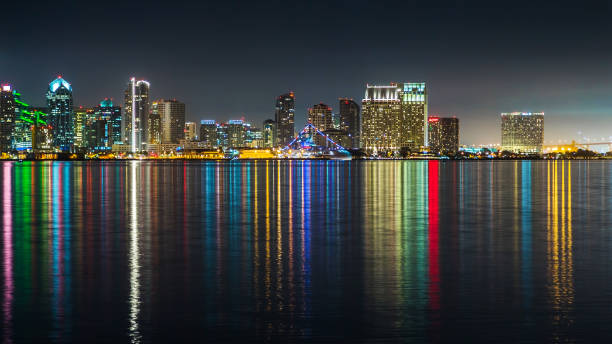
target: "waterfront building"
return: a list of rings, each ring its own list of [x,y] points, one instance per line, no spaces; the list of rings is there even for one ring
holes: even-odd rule
[[[227,138],[228,146],[232,148],[245,147],[245,141],[246,135],[245,124],[243,120],[229,120],[227,123]]]
[[[167,144],[177,144],[185,138],[185,104],[178,101],[176,99],[168,100],[161,99],[154,102],[156,105],[161,121],[161,142]]]
[[[8,84],[2,84],[0,87],[0,153],[4,152],[8,152],[12,150],[12,137],[15,126],[15,122],[17,118],[16,110],[17,110],[15,103],[12,86]]]
[[[86,124],[87,108],[83,107],[84,106],[80,106],[74,109],[74,145],[76,149],[82,149],[87,147],[85,136],[86,134]]]
[[[213,148],[218,146],[217,135],[217,125],[216,121],[212,120],[200,120],[200,135],[199,140],[203,143],[204,147]]]
[[[229,146],[229,139],[228,126],[226,123],[222,123],[218,125],[217,124],[216,130],[217,142],[217,146],[223,148],[228,148]]]
[[[263,133],[261,129],[254,127],[249,123],[245,123],[245,146],[252,148],[259,148],[263,147],[264,142],[263,141]]]
[[[48,124],[52,127],[53,133],[53,146],[60,151],[68,152],[72,149],[74,141],[74,115],[72,89],[70,84],[60,76],[59,76],[49,84],[49,88],[46,96],[47,100],[47,106],[49,111],[48,118]]]
[[[118,144],[122,142],[121,135],[121,107],[115,106],[110,98],[105,98],[98,106],[87,112],[87,136],[88,148],[93,151],[110,151],[114,143]]]
[[[133,152],[144,150],[143,144],[149,141],[147,127],[150,108],[150,101],[149,97],[150,89],[150,82],[143,80],[138,80],[131,78],[125,91],[124,112],[122,119],[122,128],[123,136],[122,140],[124,144],[128,144]]]
[[[263,137],[263,147],[267,148],[271,148],[275,147],[276,137],[276,123],[273,119],[268,119],[263,122],[262,139]]]
[[[340,108],[339,117],[340,121],[339,125],[339,129],[343,130],[347,132],[351,140],[351,144],[344,148],[360,148],[360,135],[361,131],[360,114],[360,108],[358,104],[352,99],[346,98],[339,98],[339,110]]]
[[[537,113],[514,112],[510,113],[501,113],[501,122],[501,150],[522,154],[542,154],[543,143],[544,139],[544,112]]]
[[[308,109],[308,122],[315,126],[319,131],[323,131],[334,128],[333,121],[332,108],[327,105],[323,103],[319,103]]]
[[[197,136],[198,129],[197,131],[197,124],[194,122],[185,122],[185,140],[190,141],[197,141],[198,137]]]
[[[344,148],[350,148],[352,143],[351,137],[349,135],[347,131],[339,129],[330,128],[323,132],[330,139]],[[316,136],[324,140],[324,146],[332,148],[335,148],[333,144],[328,141],[323,137],[319,135]]]
[[[426,83],[392,83],[388,85],[379,86],[375,85],[367,85],[365,95],[362,101],[362,121],[361,146],[371,153],[383,152],[396,153],[403,149],[415,152],[420,151],[427,143],[427,116],[428,108]]]
[[[159,111],[159,104],[156,102],[152,102],[151,107],[151,111],[148,118],[147,126],[147,130],[148,144],[161,144],[161,131],[162,133],[161,119]]]
[[[277,132],[275,146],[285,146],[293,140],[294,136],[295,97],[293,92],[283,94],[277,97],[276,102],[275,115],[275,119]]]
[[[428,119],[429,151],[436,154],[453,155],[457,153],[459,149],[459,120],[454,117],[446,117],[430,116]]]

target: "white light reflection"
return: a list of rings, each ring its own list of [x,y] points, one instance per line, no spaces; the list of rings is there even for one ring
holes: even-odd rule
[[[141,339],[138,320],[140,311],[140,279],[139,244],[138,221],[137,183],[138,161],[132,161],[130,165],[130,234],[129,260],[130,288],[129,304],[130,308],[129,315],[129,334],[132,343],[139,343]]]

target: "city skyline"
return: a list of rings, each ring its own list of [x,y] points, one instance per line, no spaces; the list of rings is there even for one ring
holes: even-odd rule
[[[4,20],[7,49],[0,56],[2,66],[0,81],[11,83],[29,97],[33,105],[44,105],[45,86],[54,75],[61,74],[74,85],[74,104],[93,106],[102,97],[111,97],[117,104],[122,98],[122,86],[129,77],[148,80],[156,86],[151,89],[151,98],[177,98],[186,104],[188,121],[212,118],[220,121],[243,116],[259,123],[273,116],[270,104],[277,95],[290,91],[296,94],[296,129],[305,124],[307,108],[320,102],[334,106],[338,97],[352,98],[360,103],[364,85],[406,81],[426,81],[431,95],[429,113],[451,114],[462,119],[464,131],[460,141],[464,144],[500,143],[495,129],[499,124],[499,113],[513,111],[544,111],[549,119],[545,141],[583,137],[608,138],[612,132],[599,124],[610,115],[612,85],[608,79],[612,49],[606,34],[612,31],[607,4],[592,7],[562,2],[551,5],[514,3],[512,8],[493,5],[434,4],[430,5],[399,4],[398,11],[386,11],[372,2],[349,3],[235,4],[230,2],[216,6],[213,12],[204,5],[177,8],[165,29],[153,24],[161,7],[154,4],[141,13],[141,25],[148,29],[143,37],[129,29],[129,14],[135,9],[127,3],[77,4],[61,7],[32,3],[27,6],[30,20],[44,23],[52,17],[56,34],[67,38],[60,41],[48,40],[40,28],[27,33],[19,29],[18,16],[10,16]],[[381,35],[374,28],[409,20],[414,35]],[[155,42],[170,37],[186,48],[183,53],[160,50]],[[110,27],[87,24],[110,16],[117,18]],[[287,44],[277,45],[278,37],[287,37]],[[32,54],[29,42],[34,44],[38,53]],[[407,9],[412,14],[409,19],[402,16]],[[85,10],[92,15],[79,16]],[[7,4],[9,10],[17,4]]]

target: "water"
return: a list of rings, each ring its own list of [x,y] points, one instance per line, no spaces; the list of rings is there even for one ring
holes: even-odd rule
[[[600,342],[612,339],[607,327],[612,315],[612,164],[601,161],[504,161],[470,162],[411,161],[350,161],[132,162],[0,162],[1,225],[0,308],[3,342],[169,342],[173,341],[244,342],[278,341],[299,342]]]

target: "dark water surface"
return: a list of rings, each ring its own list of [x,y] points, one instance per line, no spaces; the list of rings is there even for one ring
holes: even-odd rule
[[[608,162],[518,161],[461,162],[418,161],[351,161],[131,162],[0,162],[1,212],[0,304],[3,342],[169,342],[173,341],[244,342],[269,341],[312,342],[605,342],[612,341],[612,165]]]

